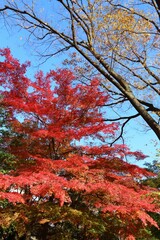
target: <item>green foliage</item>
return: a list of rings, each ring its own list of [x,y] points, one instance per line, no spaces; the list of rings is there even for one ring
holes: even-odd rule
[[[145,180],[143,182],[144,186],[145,185],[159,189],[160,187],[160,164],[159,159],[160,153],[158,149],[157,155],[157,159],[155,160],[151,163],[146,163],[145,165],[147,166],[148,170],[153,172],[158,175],[154,176],[156,177],[149,177]],[[152,226],[146,230],[149,232],[150,236],[149,240],[156,240],[160,239],[160,230]],[[156,213],[150,213],[150,215],[157,223],[160,227],[160,214]],[[159,200],[160,200],[160,196],[158,191],[157,189],[157,193],[159,196]],[[160,203],[160,201],[158,202]]]
[[[6,174],[11,170],[15,170],[16,163],[15,158],[16,160],[15,156],[9,153],[6,153],[2,151],[0,151],[0,172],[4,174]]]
[[[4,210],[3,216],[4,222],[2,222],[2,214],[0,219],[1,223],[1,233],[0,237],[4,236],[4,233],[8,238],[11,233],[20,238],[22,236],[27,239],[28,235],[36,236],[38,240],[39,239],[44,239],[48,240],[53,239],[74,239],[96,239],[102,237],[103,240],[103,234],[109,234],[110,230],[107,230],[107,223],[100,218],[100,216],[94,214],[88,210],[85,213],[79,210],[72,208],[68,206],[59,207],[58,205],[53,205],[53,203],[45,203],[38,205],[29,207],[20,205],[14,206],[10,206],[7,210],[7,214]]]
[[[9,145],[14,144],[15,144],[14,141],[16,141],[17,137],[17,135],[12,128],[10,123],[9,118],[10,115],[7,109],[8,108],[0,107],[0,172],[4,174],[6,174],[10,172],[11,170],[15,170],[17,165],[16,158],[13,154],[9,153],[8,150]],[[13,144],[12,142],[13,140]]]

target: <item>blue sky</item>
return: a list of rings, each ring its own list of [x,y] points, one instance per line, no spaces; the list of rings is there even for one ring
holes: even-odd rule
[[[0,36],[1,34],[0,43],[0,48],[5,48],[7,47],[11,49],[12,54],[15,58],[19,59],[21,63],[25,62],[26,61],[31,61],[31,66],[29,71],[28,72],[28,77],[33,77],[34,73],[38,70],[40,69],[46,72],[50,70],[51,69],[55,69],[60,67],[61,66],[62,58],[56,56],[39,66],[38,65],[39,62],[38,57],[35,56],[34,48],[31,44],[27,43],[27,36],[25,32],[26,31],[19,31],[18,32],[16,28],[10,29],[9,26],[7,30],[5,26],[4,26],[2,22],[0,24]],[[132,163],[142,166],[145,161],[150,162],[155,159],[156,155],[156,149],[158,149],[158,142],[157,138],[153,132],[151,131],[146,131],[145,127],[141,126],[138,119],[135,122],[135,120],[128,124],[126,128],[125,129],[126,134],[125,135],[125,139],[127,144],[131,149],[132,151],[136,150],[140,150],[145,154],[150,156],[144,161],[137,162],[135,161]]]

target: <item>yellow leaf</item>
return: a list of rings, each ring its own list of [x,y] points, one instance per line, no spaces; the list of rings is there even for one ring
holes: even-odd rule
[[[48,219],[42,219],[38,222],[41,224],[44,224],[48,222],[50,222],[50,220]]]

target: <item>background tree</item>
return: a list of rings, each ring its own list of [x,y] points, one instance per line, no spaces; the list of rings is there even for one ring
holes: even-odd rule
[[[133,156],[140,160],[146,157],[140,152],[132,152],[124,145],[115,145],[111,147],[106,144],[106,139],[114,134],[118,128],[117,124],[104,124],[103,115],[99,110],[101,105],[106,104],[109,97],[100,90],[98,78],[92,79],[89,86],[78,84],[72,72],[66,69],[48,72],[45,76],[40,70],[35,76],[34,82],[26,77],[26,69],[29,63],[21,64],[11,56],[9,49],[0,50],[1,55],[4,59],[0,66],[1,100],[1,106],[6,109],[9,114],[9,122],[14,132],[5,139],[8,153],[14,155],[18,164],[16,168],[9,169],[5,172],[0,173],[0,226],[1,238],[22,239],[30,239],[31,236],[35,236],[39,239],[57,239],[57,234],[59,239],[106,239],[106,235],[111,239],[121,238],[131,240],[137,237],[146,236],[146,226],[151,225],[158,227],[156,223],[147,212],[159,212],[158,200],[159,196],[159,190],[142,185],[140,181],[143,177],[154,176],[154,174],[125,161],[125,157]]]
[[[45,9],[38,11],[43,6],[43,2],[9,1],[3,1],[7,4],[2,6],[0,10],[4,17],[9,17],[24,29],[28,30],[31,38],[42,41],[40,53],[45,57],[51,57],[64,51],[73,49],[77,52],[74,55],[80,54],[86,61],[85,65],[89,66],[93,72],[101,75],[101,85],[111,96],[110,101],[107,105],[117,111],[119,106],[121,111],[117,113],[121,116],[106,119],[106,121],[118,121],[122,120],[122,127],[120,135],[122,135],[124,126],[132,119],[141,116],[150,128],[154,131],[158,138],[160,137],[159,116],[159,109],[156,103],[158,101],[159,91],[158,87],[160,82],[159,75],[159,37],[160,33],[159,24],[159,10],[156,1],[147,1],[140,0],[131,2],[127,1],[120,2],[99,0],[91,1],[90,0],[84,1],[61,0],[53,2],[51,1],[46,2]],[[83,69],[80,65],[76,71],[84,77],[85,85],[91,78],[89,74],[87,81]],[[131,107],[136,111],[127,115],[125,111]],[[63,15],[57,15],[58,8]],[[78,59],[72,59],[74,63]],[[122,115],[122,110],[124,110],[124,115]],[[85,72],[88,72],[88,67]]]
[[[9,146],[15,133],[13,131],[10,124],[9,119],[9,114],[6,108],[0,107],[0,172],[5,173],[6,173],[12,169],[14,169],[16,166],[15,156],[10,153],[9,154],[8,148],[9,150]]]
[[[158,149],[157,155],[157,159],[152,162],[153,163],[146,163],[145,165],[147,166],[147,170],[148,170],[152,172],[157,174],[156,176],[151,178],[152,177],[150,177],[143,181],[143,184],[159,189],[160,189],[160,163],[159,159],[160,155],[160,151]],[[155,240],[160,238],[160,231],[157,229],[153,227],[151,227],[150,232],[151,230],[151,234],[153,238],[153,240],[155,239]],[[153,217],[158,223],[160,226],[160,219],[159,214],[156,214],[150,213],[151,217]]]

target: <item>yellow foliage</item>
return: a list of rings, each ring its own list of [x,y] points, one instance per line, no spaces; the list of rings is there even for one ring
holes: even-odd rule
[[[42,219],[38,222],[41,224],[44,224],[50,222],[50,220],[48,219]]]

